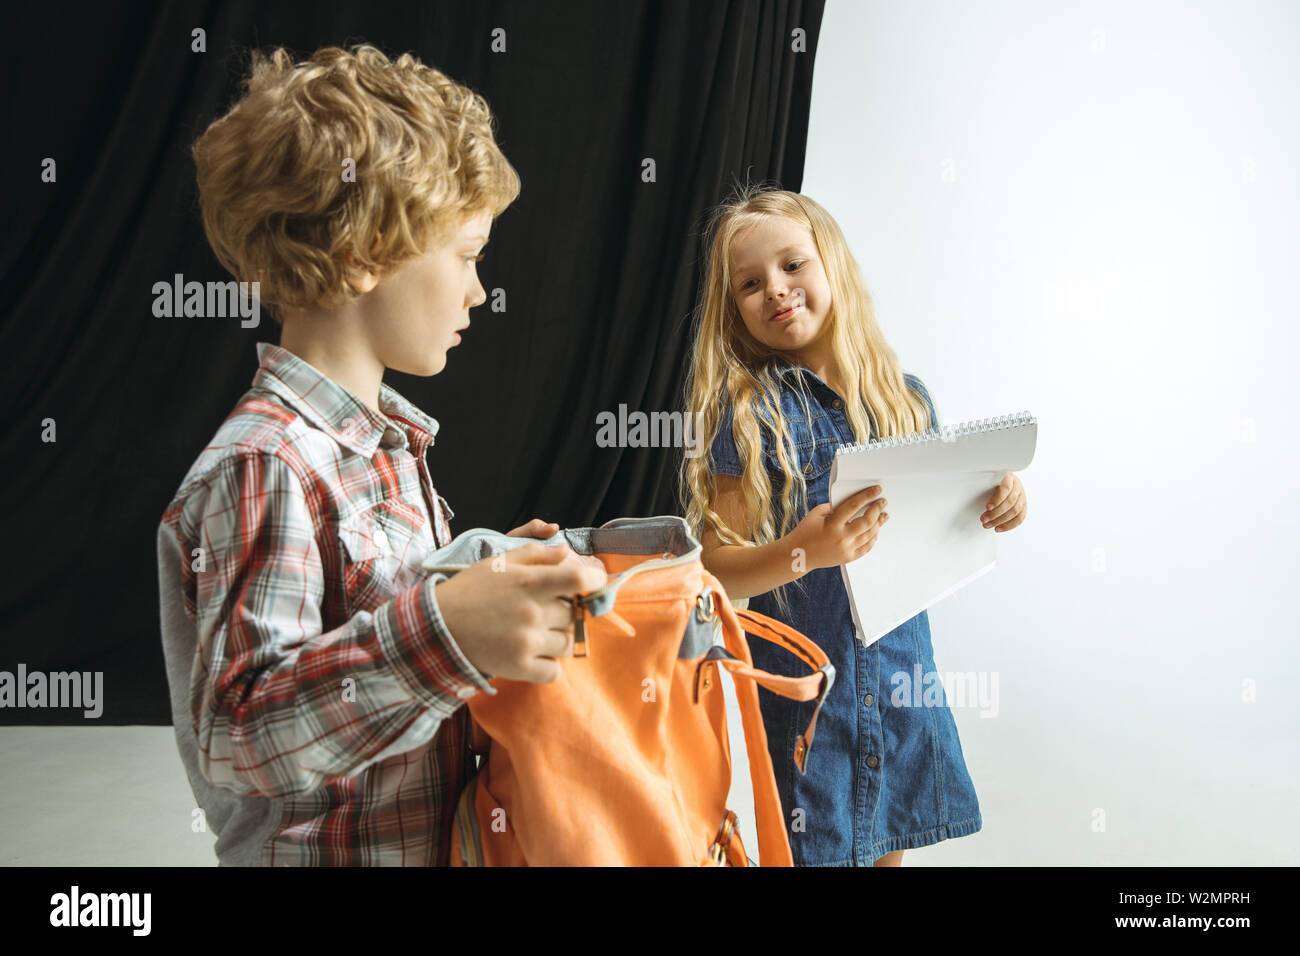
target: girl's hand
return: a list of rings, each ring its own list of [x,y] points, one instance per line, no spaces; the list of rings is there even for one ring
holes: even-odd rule
[[[559,525],[555,523],[545,522],[538,518],[534,518],[527,524],[508,531],[506,536],[539,538],[543,539],[551,537],[560,530]]]
[[[989,498],[985,511],[981,516],[981,522],[984,528],[992,528],[997,532],[1008,531],[1023,523],[1027,510],[1027,500],[1021,481],[1014,472],[1008,472]]]
[[[788,537],[793,547],[803,549],[805,557],[804,565],[808,570],[839,566],[862,556],[869,552],[875,544],[879,530],[888,517],[884,510],[886,499],[874,497],[880,494],[882,488],[877,485],[862,490],[846,499],[833,511],[829,503],[820,505],[810,511]],[[860,517],[854,517],[869,501],[869,505]]]

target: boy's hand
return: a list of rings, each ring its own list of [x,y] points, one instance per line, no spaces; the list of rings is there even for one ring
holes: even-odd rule
[[[568,654],[573,638],[572,609],[562,598],[593,590],[608,583],[604,568],[569,560],[575,554],[566,542],[552,547],[535,542],[482,560],[435,586],[436,601],[447,627],[468,661],[483,674],[544,684],[558,678],[561,664],[554,658]]]
[[[507,536],[547,539],[559,532],[560,527],[557,523],[545,522],[541,519],[535,518],[525,525],[507,532]],[[569,554],[564,563],[575,563],[589,566],[604,572],[604,563],[598,558],[591,555],[584,555],[570,550]]]
[[[1014,472],[1008,472],[989,498],[986,506],[986,510],[981,516],[981,524],[986,528],[992,528],[997,532],[1008,531],[1023,523],[1027,510],[1027,500],[1021,481]]]
[[[507,532],[507,536],[522,537],[529,537],[545,539],[551,537],[560,530],[559,525],[552,522],[545,522],[538,518],[534,518],[524,526],[518,527]]]
[[[834,510],[829,503],[820,505],[810,511],[788,537],[792,546],[802,548],[805,553],[805,565],[809,570],[842,565],[868,553],[875,544],[879,530],[888,517],[884,510],[886,499],[875,497],[881,493],[881,486],[875,485],[860,491],[846,499]],[[866,510],[859,518],[853,516],[865,506]]]

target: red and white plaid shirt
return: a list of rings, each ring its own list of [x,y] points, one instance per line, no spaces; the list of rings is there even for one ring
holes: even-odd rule
[[[457,647],[439,614],[432,585],[446,577],[421,571],[426,553],[451,541],[450,510],[431,484],[424,455],[439,425],[386,385],[381,387],[381,415],[285,348],[261,342],[259,370],[247,392],[191,468],[161,520],[158,536],[162,628],[178,745],[207,823],[219,836],[216,851],[223,865],[432,865],[445,863],[454,804],[465,779],[466,698],[493,689]]]

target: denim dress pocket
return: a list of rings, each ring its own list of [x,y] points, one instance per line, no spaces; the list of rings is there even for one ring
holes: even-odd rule
[[[343,578],[348,615],[364,610],[370,611],[418,583],[425,577],[419,563],[431,548],[432,540],[426,517],[421,510],[399,499],[389,499],[367,507],[360,508],[340,520],[338,532],[343,558]]]
[[[824,485],[828,484],[827,477],[834,460],[836,448],[841,444],[837,436],[821,434],[822,429],[813,427],[805,420],[795,420],[788,423],[791,439],[794,444],[794,457],[789,463],[791,470],[802,476],[809,492],[811,507],[826,500]],[[783,455],[784,449],[765,438],[763,448],[765,466],[775,489],[780,490],[784,478],[779,455]],[[817,502],[812,500],[816,492],[820,492]]]
[[[818,438],[805,449],[801,451],[803,473],[808,486],[808,499],[810,509],[829,501],[829,473],[835,460],[835,452],[840,443],[836,438]]]

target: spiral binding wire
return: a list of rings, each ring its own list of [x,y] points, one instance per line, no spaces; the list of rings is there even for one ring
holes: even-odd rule
[[[1036,423],[1036,417],[1027,410],[1017,413],[970,421],[917,433],[909,433],[890,437],[886,439],[840,445],[836,448],[835,456],[863,451],[918,444],[935,440],[955,440],[967,435],[1021,426]]]

